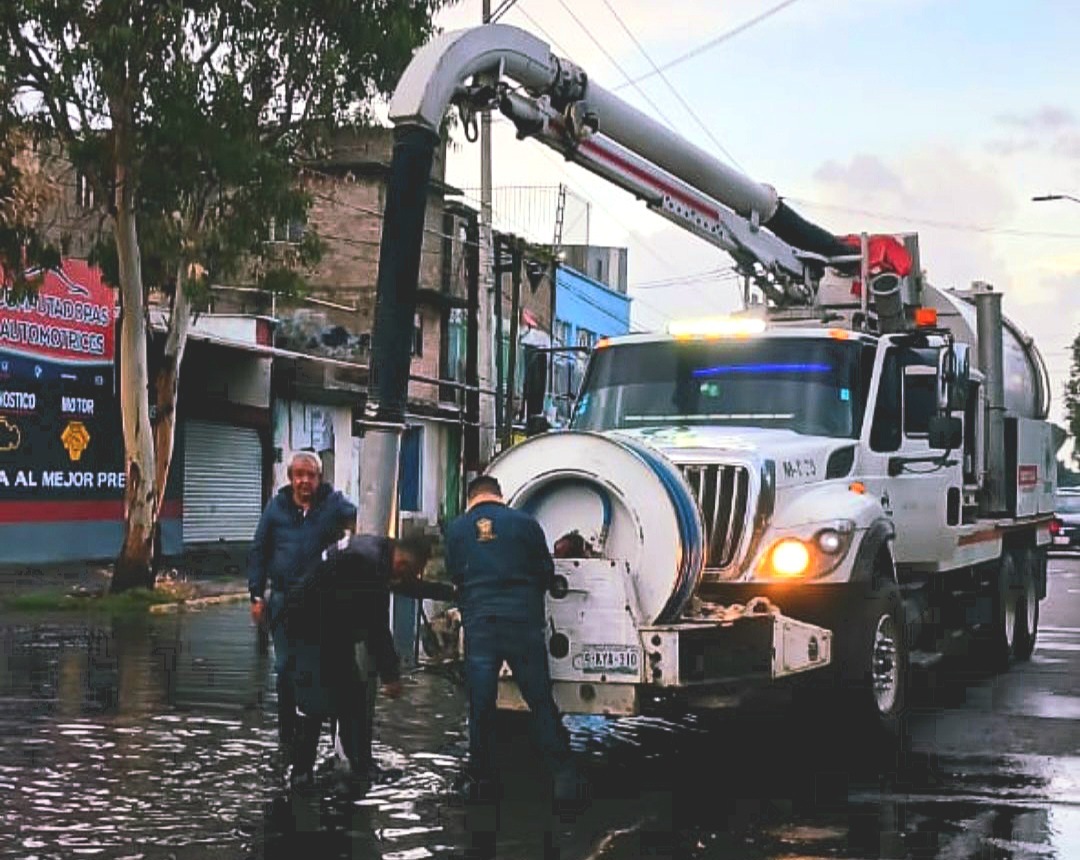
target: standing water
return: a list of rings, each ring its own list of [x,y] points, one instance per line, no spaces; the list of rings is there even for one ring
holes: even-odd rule
[[[1080,857],[1080,771],[1075,723],[1065,716],[1007,715],[1008,685],[1048,684],[1071,651],[1057,649],[1052,636],[1028,671],[956,682],[957,702],[919,705],[913,750],[902,758],[867,761],[849,752],[848,738],[829,739],[818,714],[775,710],[730,719],[568,718],[574,750],[593,788],[593,806],[573,820],[552,816],[538,759],[527,741],[526,723],[516,715],[500,720],[499,761],[505,795],[499,811],[463,809],[448,792],[465,750],[465,692],[450,674],[428,669],[408,675],[401,700],[378,700],[376,760],[402,772],[364,795],[347,792],[331,768],[320,773],[314,790],[292,796],[284,790],[277,745],[271,658],[242,601],[179,614],[113,618],[69,614],[0,614],[0,860],[269,858],[403,860],[460,856],[464,848],[496,844],[498,860],[638,860],[642,857],[705,860],[776,860],[799,857],[1013,860]],[[969,728],[980,720],[1013,739],[1016,755]],[[320,758],[330,762],[333,753],[325,733]]]
[[[290,856],[295,845],[314,850],[307,857],[384,857],[425,844],[423,856],[438,856],[434,806],[458,768],[463,724],[461,692],[450,680],[429,675],[422,684],[409,683],[401,701],[379,703],[376,755],[383,763],[405,768],[396,786],[377,787],[364,801],[342,795],[330,778],[322,780],[317,793],[300,804],[288,800],[278,759],[271,655],[250,623],[246,602],[180,614],[90,618],[69,614],[0,616],[0,858],[178,858]],[[333,757],[328,738],[324,738],[321,758]]]

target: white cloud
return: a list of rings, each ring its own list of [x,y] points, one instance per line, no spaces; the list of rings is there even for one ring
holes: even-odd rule
[[[1069,109],[1048,105],[1024,114],[1011,113],[1001,115],[996,119],[1003,124],[1037,131],[1055,131],[1076,125],[1076,117]]]
[[[1062,107],[1048,105],[1031,112],[1002,114],[995,118],[999,124],[1023,132],[1020,136],[1007,138],[996,138],[989,141],[985,148],[990,154],[1007,157],[1042,150],[1054,156],[1070,160],[1080,160],[1080,122],[1072,111]]]
[[[813,173],[813,178],[819,182],[851,187],[872,193],[891,192],[903,193],[903,184],[899,176],[891,170],[878,158],[871,155],[860,154],[854,156],[848,165],[844,165],[832,160],[827,161]]]
[[[1052,152],[1064,158],[1072,160],[1080,160],[1080,132],[1073,131],[1060,135],[1054,143],[1052,147]]]
[[[1017,138],[1015,139],[997,139],[987,142],[985,147],[987,152],[993,155],[1006,157],[1034,151],[1040,147],[1040,140],[1033,138]]]

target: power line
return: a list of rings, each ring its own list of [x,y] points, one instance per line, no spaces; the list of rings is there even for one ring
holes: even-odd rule
[[[580,300],[612,319],[620,323],[625,322],[622,318],[589,297],[582,291],[578,289],[571,283],[564,282],[561,286],[566,288],[569,292],[574,294]]]
[[[724,146],[706,125],[679,91],[673,86],[618,13],[608,0],[603,0],[605,5],[637,48],[681,105],[713,143],[731,162],[741,170],[746,171],[738,161]]]
[[[632,82],[631,77],[571,9],[564,0],[557,0],[563,8],[585,33],[601,52],[623,76],[627,82],[633,84],[635,89],[670,128],[674,131],[674,124],[653,101],[644,90]]]
[[[355,212],[372,216],[384,220],[384,213],[372,208],[345,201],[334,195],[323,192],[309,191],[313,196]],[[479,242],[471,242],[462,237],[451,235],[434,228],[429,227],[425,224],[423,228],[424,232],[437,237],[458,242],[467,247],[474,245],[479,248]],[[325,179],[340,182],[340,178],[306,166],[302,171]],[[381,243],[373,240],[366,240],[369,244],[377,245]],[[352,240],[357,243],[365,240]]]
[[[556,48],[563,56],[568,56],[568,52],[527,12],[520,6],[516,6],[512,9],[519,13],[529,21],[533,26],[537,30],[543,35],[550,45]]]
[[[625,222],[596,200],[591,200],[593,204],[630,234],[636,238],[642,246],[660,262],[672,269],[676,268],[673,263],[656,250],[635,230],[629,227]],[[563,162],[559,160],[546,148],[542,147],[537,151],[547,160],[568,180],[568,184],[574,180],[566,170]],[[582,199],[589,200],[587,196],[582,195]]]
[[[719,281],[737,278],[738,274],[733,268],[722,268],[718,267],[709,270],[650,281],[645,281],[629,285],[628,290],[645,290],[660,289],[684,286],[688,284]]]
[[[491,14],[489,18],[489,23],[495,23],[500,18],[516,4],[519,0],[504,0]]]
[[[558,1],[563,8],[623,76],[627,78],[628,84],[633,83],[629,76],[621,66],[563,0]],[[645,242],[638,233],[630,228],[603,206],[593,201],[599,208],[636,238],[640,244],[661,262],[670,267],[675,268],[672,264]],[[518,6],[514,8],[528,19],[536,28],[548,38],[550,44],[554,45],[558,50],[564,51],[522,7]],[[675,128],[673,124],[642,90],[634,85],[642,96],[667,123],[669,127]],[[734,158],[730,155],[714,137],[714,143],[734,162]],[[558,168],[563,175],[569,177],[563,166],[559,163]],[[695,290],[702,299],[708,302],[710,298]],[[663,318],[669,318],[661,310],[655,309]],[[551,162],[556,163],[548,154],[544,154]],[[712,134],[706,129],[706,134]],[[644,304],[650,304],[641,299]],[[788,0],[789,3],[796,0]]]
[[[1080,239],[1080,234],[1021,230],[1017,229],[945,221],[923,217],[914,217],[893,213],[886,213],[838,205],[822,203],[794,197],[783,198],[807,207],[836,211],[887,220],[892,220],[931,227],[980,233],[1003,235],[1031,238]]]
[[[725,32],[703,44],[665,63],[656,70],[645,74],[615,88],[617,90],[629,85],[638,83],[672,67],[688,60],[743,32],[787,7],[794,4],[798,0],[784,0],[784,1],[730,30]]]

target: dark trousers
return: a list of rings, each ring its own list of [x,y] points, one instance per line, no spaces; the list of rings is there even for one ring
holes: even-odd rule
[[[332,710],[331,724],[338,733],[342,749],[354,773],[366,774],[371,763],[372,727],[376,678],[370,667],[366,647],[361,643],[356,650],[357,672],[341,670],[334,679],[337,688],[320,703],[320,715],[309,715],[299,706],[296,684],[297,663],[302,661],[310,672],[312,661],[321,664],[320,653],[290,640],[282,622],[285,600],[284,591],[273,590],[269,599],[270,621],[274,647],[279,737],[279,741],[286,764],[291,764],[295,773],[309,773],[314,768],[326,707]],[[342,657],[343,665],[349,663],[350,654]]]
[[[494,778],[496,753],[495,724],[499,672],[504,661],[509,665],[519,689],[531,713],[534,738],[551,771],[558,772],[568,761],[569,747],[552,694],[543,626],[531,623],[478,619],[465,624],[465,671],[470,705],[469,728],[469,747],[470,765],[475,779],[486,780]]]
[[[378,678],[368,658],[366,647],[361,642],[354,650],[351,645],[349,658],[356,661],[355,670],[337,672],[337,689],[332,697],[333,706],[329,720],[340,747],[354,774],[365,776],[373,763],[372,754],[374,706]],[[311,772],[314,768],[321,731],[326,719],[322,714],[307,714],[298,706],[294,684],[287,668],[278,678],[279,692],[279,724],[282,728],[282,739],[291,731],[291,741],[288,746],[289,757],[296,773]]]
[[[330,718],[343,752],[353,773],[366,776],[372,763],[371,747],[372,743],[371,723],[365,708],[360,707],[342,715]],[[296,722],[296,734],[292,757],[292,762],[297,773],[307,773],[313,771],[316,760],[319,740],[325,718],[299,715]]]

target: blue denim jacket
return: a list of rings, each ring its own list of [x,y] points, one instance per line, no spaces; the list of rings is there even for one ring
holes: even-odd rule
[[[481,618],[544,624],[544,594],[550,586],[554,573],[554,566],[543,529],[531,515],[496,502],[485,502],[475,506],[449,524],[446,537],[446,563],[452,579],[459,589],[463,621],[466,625]]]
[[[293,501],[291,486],[284,486],[268,503],[259,521],[248,560],[248,585],[252,597],[262,597],[268,584],[275,590],[286,590],[323,551],[342,537],[344,530],[355,528],[357,509],[341,492],[333,490],[328,484],[322,484],[316,492],[314,501],[306,516]]]

